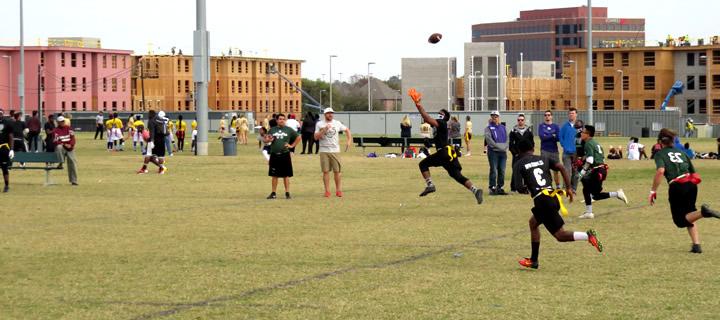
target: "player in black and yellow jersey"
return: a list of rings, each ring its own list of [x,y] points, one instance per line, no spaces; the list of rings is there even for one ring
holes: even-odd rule
[[[422,197],[437,190],[431,179],[429,168],[441,166],[447,171],[449,175],[473,193],[478,204],[481,204],[483,200],[482,196],[483,192],[482,189],[478,188],[468,179],[461,174],[462,168],[458,160],[459,152],[454,146],[448,144],[448,135],[447,122],[450,118],[450,114],[446,109],[441,109],[437,119],[430,116],[424,109],[420,102],[422,95],[413,88],[411,88],[408,93],[414,102],[424,121],[436,129],[435,132],[434,142],[437,152],[422,160],[419,165],[421,173],[426,182],[426,189],[419,195]]]
[[[544,159],[539,156],[533,154],[533,144],[528,140],[523,140],[518,143],[519,158],[513,168],[513,181],[516,185],[526,187],[534,203],[529,223],[531,238],[531,257],[522,259],[518,262],[524,267],[538,269],[540,238],[539,226],[542,224],[559,242],[580,241],[586,240],[601,253],[603,249],[602,243],[598,240],[596,231],[591,229],[586,232],[579,232],[567,231],[563,229],[564,221],[559,212],[567,213],[563,205],[561,196],[566,195],[572,203],[573,197],[569,174],[565,172],[563,165],[555,159],[549,158]],[[552,181],[550,170],[561,172],[566,190],[553,190]]]
[[[674,147],[674,140],[677,135],[669,129],[663,128],[658,137],[663,147],[654,157],[657,168],[649,198],[650,204],[653,205],[657,197],[657,190],[664,175],[669,184],[669,201],[673,221],[678,228],[687,228],[692,244],[691,253],[702,253],[697,227],[693,224],[699,219],[712,217],[720,219],[720,212],[710,209],[708,205],[703,204],[699,212],[695,205],[697,197],[697,186],[701,180],[691,161],[684,152]]]
[[[4,117],[4,111],[0,108],[0,167],[2,171],[4,182],[4,187],[3,192],[9,192],[9,168],[11,164],[11,161],[14,156],[13,145],[14,147],[13,120]]]
[[[594,126],[587,124],[581,134],[581,138],[584,143],[583,148],[582,169],[579,174],[583,187],[583,194],[586,206],[586,212],[578,218],[585,219],[591,219],[595,217],[592,211],[592,201],[597,201],[607,199],[613,197],[625,202],[627,204],[628,200],[622,188],[614,192],[602,192],[603,186],[603,181],[607,178],[608,172],[608,167],[604,162],[604,155],[603,148],[593,139],[595,132]]]

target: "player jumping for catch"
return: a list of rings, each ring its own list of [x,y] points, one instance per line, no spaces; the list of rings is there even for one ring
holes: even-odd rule
[[[519,158],[513,168],[513,181],[527,188],[534,202],[529,223],[531,238],[531,257],[518,261],[523,267],[537,269],[539,265],[538,260],[541,234],[538,227],[543,224],[550,233],[560,242],[565,242],[586,240],[600,252],[604,251],[602,243],[598,240],[596,230],[590,229],[586,232],[575,232],[563,230],[564,221],[559,212],[566,214],[562,201],[561,196],[566,195],[572,203],[573,197],[569,174],[565,172],[563,165],[555,159],[551,158],[544,159],[533,154],[533,145],[527,140],[523,140],[518,144]],[[561,172],[566,190],[553,190],[552,185],[551,170]]]
[[[414,102],[417,109],[420,113],[425,122],[435,128],[434,144],[437,151],[433,154],[422,160],[419,164],[421,173],[426,182],[426,189],[419,195],[422,197],[437,190],[431,179],[429,168],[441,166],[447,171],[449,175],[459,183],[463,185],[474,194],[478,204],[482,203],[483,199],[482,197],[483,193],[482,189],[478,188],[468,179],[461,174],[462,168],[458,160],[459,152],[454,146],[448,144],[448,133],[447,122],[450,118],[450,114],[445,108],[439,111],[438,119],[433,118],[426,112],[421,104],[422,95],[413,88],[411,88],[408,93]]]
[[[665,128],[660,131],[658,138],[663,147],[654,157],[657,168],[649,198],[650,204],[653,205],[657,197],[656,193],[663,176],[667,179],[669,186],[669,202],[673,221],[678,228],[687,228],[692,244],[690,252],[695,253],[703,253],[700,244],[698,230],[693,223],[702,218],[720,218],[720,213],[711,209],[704,203],[699,212],[695,206],[697,195],[697,186],[701,181],[691,161],[684,152],[674,147],[675,133]]]

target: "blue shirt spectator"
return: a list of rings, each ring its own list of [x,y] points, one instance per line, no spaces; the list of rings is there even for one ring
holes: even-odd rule
[[[552,123],[549,124],[545,123],[541,123],[538,128],[538,135],[541,141],[541,150],[556,153],[558,153],[559,149],[557,144],[559,140],[560,131],[560,127],[556,124]]]

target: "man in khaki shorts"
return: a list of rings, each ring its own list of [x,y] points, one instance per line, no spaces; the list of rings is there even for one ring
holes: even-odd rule
[[[339,156],[340,152],[339,137],[339,133],[344,131],[346,136],[346,141],[345,152],[352,146],[352,138],[350,130],[340,122],[333,119],[334,111],[331,107],[324,110],[324,119],[318,122],[315,128],[314,139],[319,141],[319,148],[321,167],[323,173],[324,193],[324,197],[330,197],[329,184],[329,172],[333,170],[337,197],[342,197],[343,193],[341,187],[341,174],[342,164]]]

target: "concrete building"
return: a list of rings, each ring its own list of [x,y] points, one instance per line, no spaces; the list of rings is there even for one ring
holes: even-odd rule
[[[227,110],[250,111],[256,113],[256,119],[260,119],[271,113],[292,113],[299,116],[302,112],[301,94],[279,76],[268,71],[272,65],[297,86],[301,88],[301,60],[281,59],[237,56],[211,57],[211,73],[208,91],[208,105],[211,110]],[[192,78],[192,56],[176,55],[148,55],[134,57],[134,63],[138,66],[133,74],[132,91],[132,110],[142,111],[152,109],[160,109],[170,111],[194,111],[194,84]],[[143,105],[143,91],[145,100]]]
[[[516,70],[518,70],[518,76],[522,76],[522,78],[541,79],[555,79],[556,62],[552,61],[527,61],[519,62],[518,60]]]
[[[709,120],[715,123],[720,121],[720,44],[697,46],[679,46],[620,48],[601,48],[593,51],[593,108],[599,110],[658,110],[671,87],[676,80],[681,80],[685,85],[684,92],[670,101],[669,106],[679,107],[683,115],[707,115]],[[585,82],[586,51],[582,49],[565,50],[565,55],[578,63],[578,74],[574,75],[575,69],[571,64],[564,65],[564,73],[572,82],[576,76],[579,88],[584,88]],[[581,89],[579,93],[579,108],[583,109],[587,108],[585,91]]]
[[[79,38],[68,41],[57,39],[48,46],[25,46],[25,109],[27,115],[42,106],[43,114],[71,111],[115,111],[130,110],[130,76],[132,65],[131,50],[99,49],[99,40],[92,38]],[[17,81],[19,73],[20,57],[19,46],[0,46],[0,105],[7,109],[19,110],[19,103]]]
[[[476,24],[472,26],[472,42],[504,42],[507,55],[508,64],[515,67],[520,58],[520,53],[524,54],[524,60],[547,61],[557,61],[556,77],[560,78],[561,72],[562,50],[572,48],[586,48],[587,29],[586,24],[589,9],[586,6],[577,7],[521,11],[519,17],[516,21]],[[645,19],[608,18],[608,7],[593,7],[593,47],[643,46],[645,38]],[[511,74],[518,75],[518,70],[513,70]]]
[[[498,43],[465,43],[464,48],[464,110],[469,111],[482,111],[505,110],[505,64],[504,44],[500,42]]]
[[[410,88],[414,88],[423,94],[422,103],[426,111],[438,111],[442,109],[454,110],[456,103],[455,81],[456,77],[456,57],[441,57],[439,58],[402,58],[401,62],[402,66],[402,104],[402,111],[411,111],[416,110],[413,102],[406,93]]]

